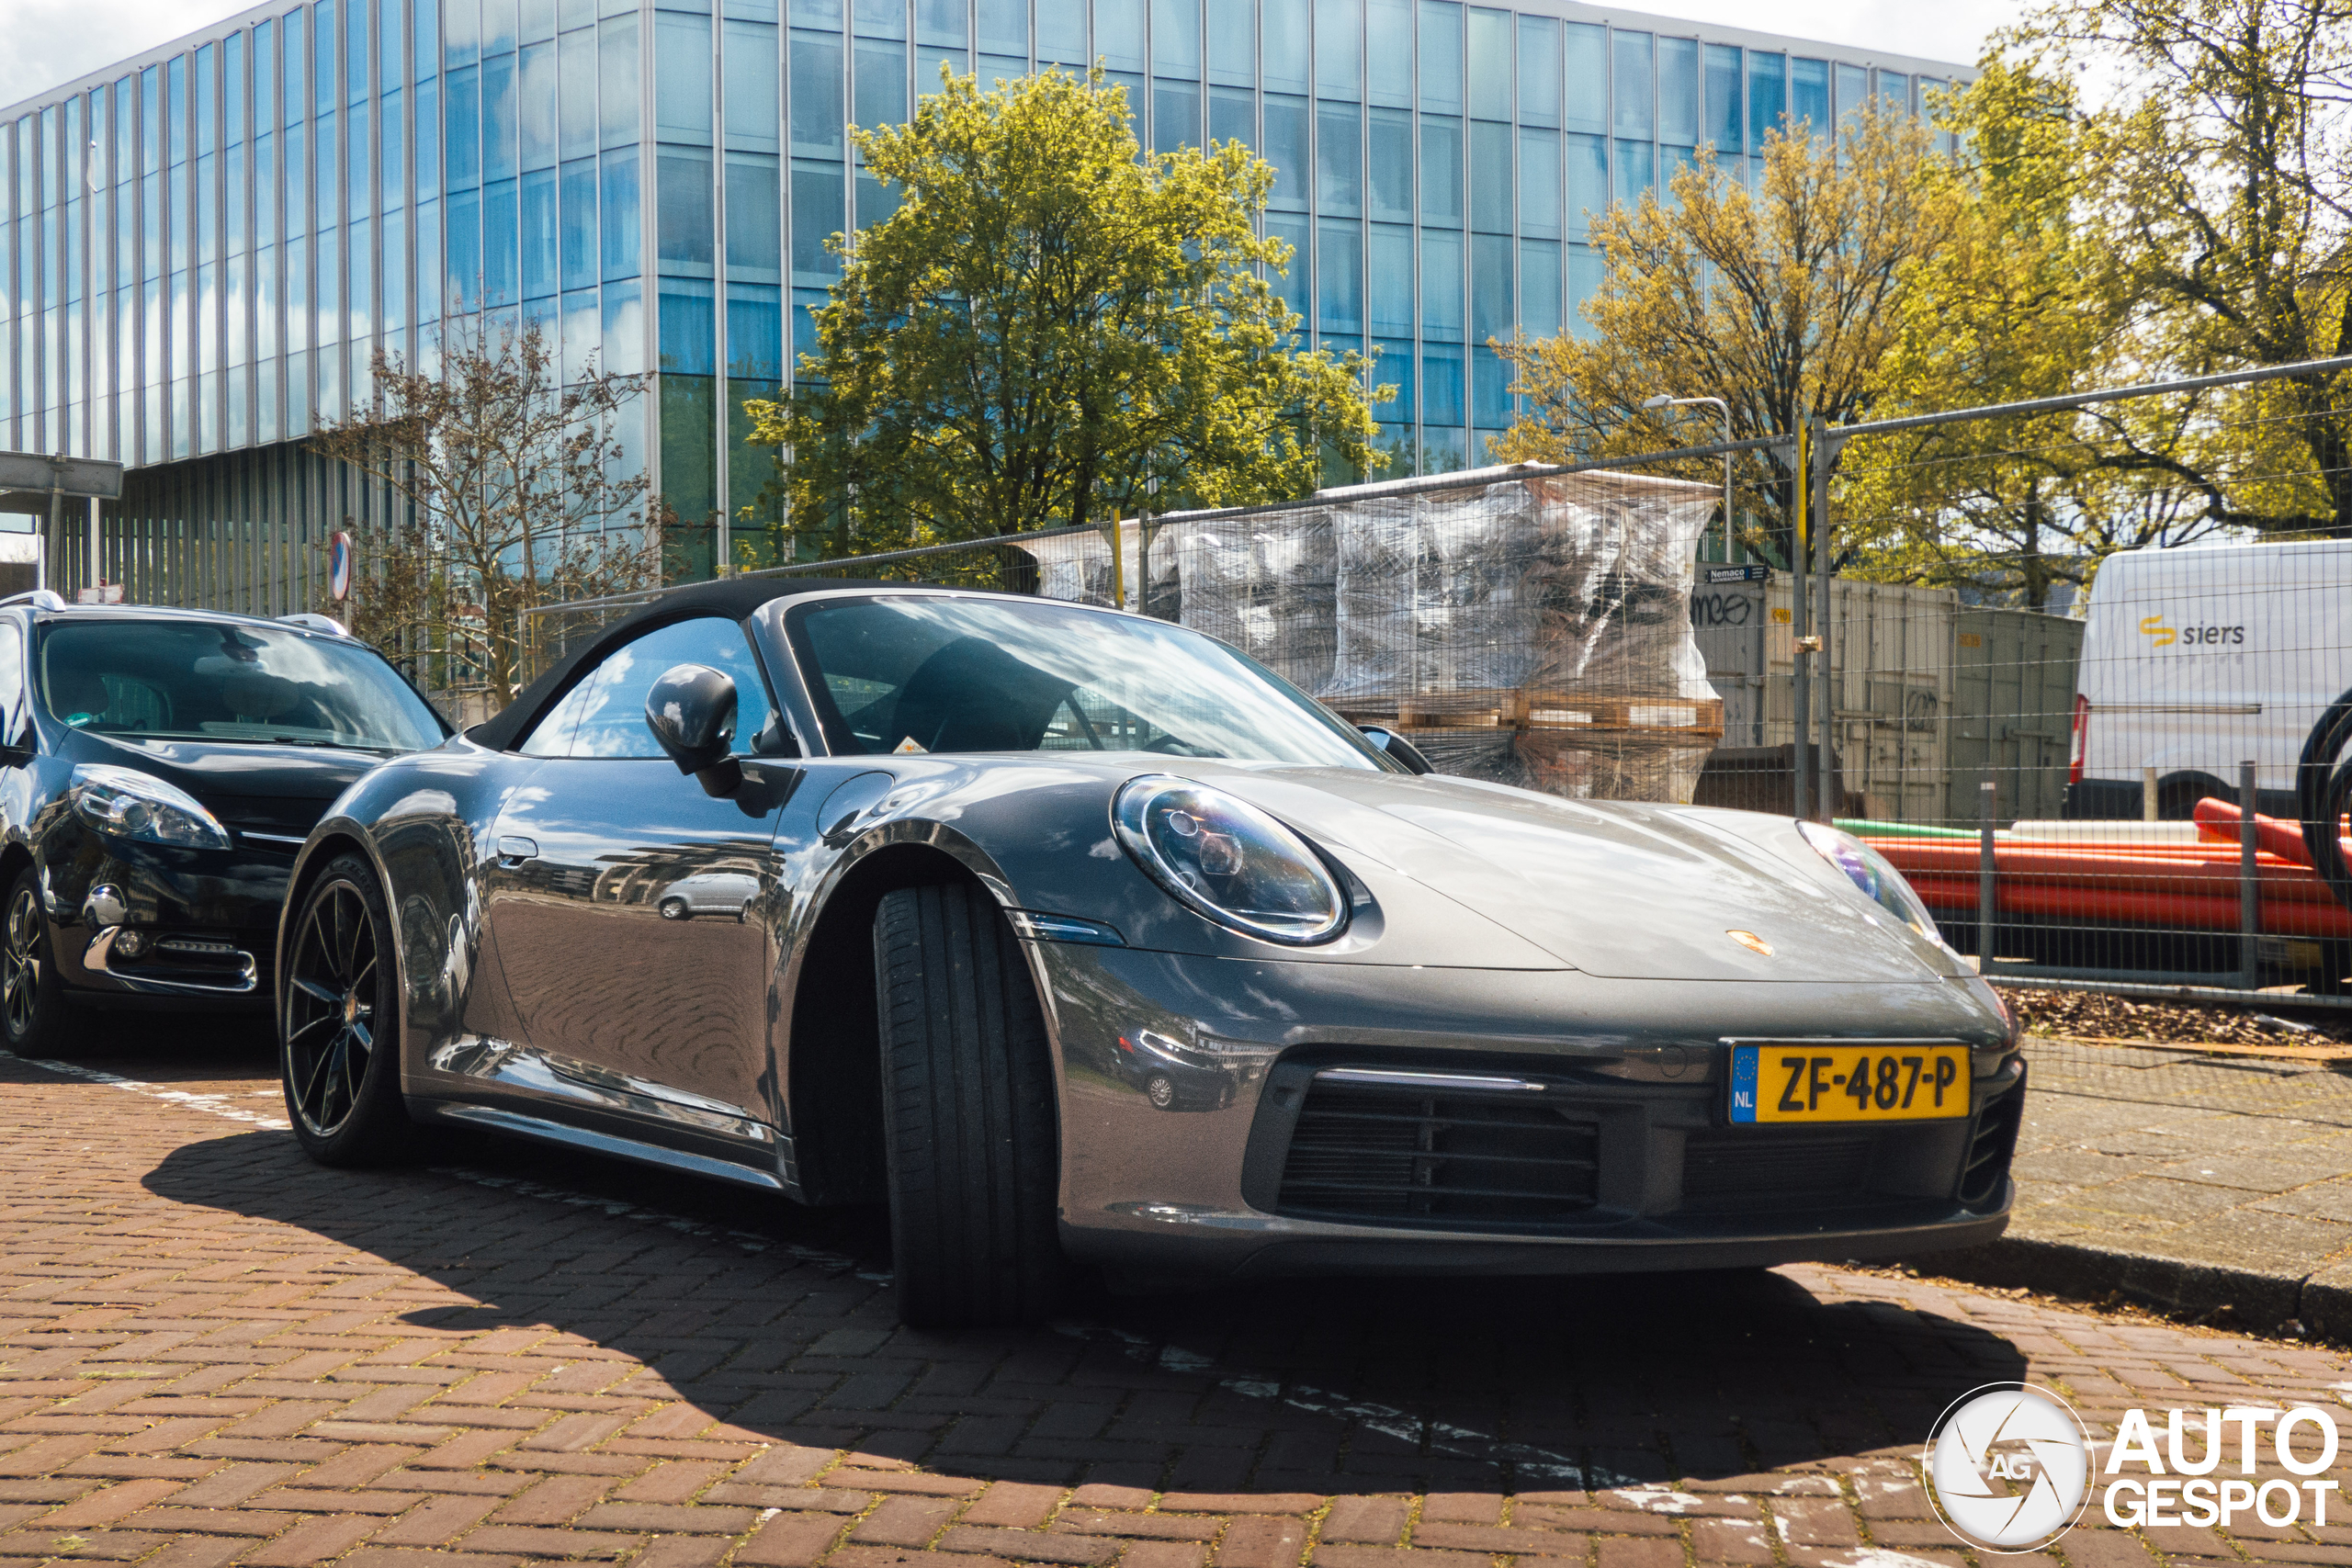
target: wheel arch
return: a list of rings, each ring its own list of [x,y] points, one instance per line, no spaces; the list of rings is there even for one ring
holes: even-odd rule
[[[778,1067],[800,1197],[818,1205],[882,1201],[884,1191],[879,1027],[875,984],[874,919],[884,896],[899,888],[957,883],[983,886],[1001,909],[1009,904],[1009,887],[978,849],[933,826],[920,834],[904,831],[914,824],[897,823],[831,880],[799,941],[784,1013],[787,1026]]]

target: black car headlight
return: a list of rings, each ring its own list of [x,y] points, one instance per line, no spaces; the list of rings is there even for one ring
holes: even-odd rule
[[[1900,921],[1931,941],[1940,941],[1939,931],[1928,909],[1899,872],[1880,853],[1849,833],[1816,822],[1800,821],[1799,829],[1814,849],[1838,868],[1862,895]]]
[[[1212,920],[1261,940],[1293,945],[1314,944],[1338,936],[1347,924],[1348,904],[1335,878],[1302,838],[1266,812],[1214,789],[1174,776],[1155,773],[1129,780],[1113,803],[1113,822],[1118,840],[1141,868],[1180,902]]]
[[[200,802],[164,779],[133,769],[86,762],[74,767],[68,796],[83,822],[104,834],[175,847],[226,850],[232,846],[228,831]]]

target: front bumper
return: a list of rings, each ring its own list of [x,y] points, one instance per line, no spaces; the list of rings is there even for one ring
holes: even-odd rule
[[[292,864],[292,852],[244,844],[227,851],[185,849],[123,840],[81,830],[47,846],[41,872],[51,951],[65,985],[85,999],[266,1009],[272,995],[272,948]],[[134,931],[142,952],[129,953],[124,937]]]
[[[1069,1250],[1143,1280],[1343,1272],[1539,1274],[1697,1269],[1889,1258],[1979,1244],[2001,1233],[2014,1197],[2007,1169],[2022,1105],[2023,1063],[2007,1048],[2002,1022],[1955,983],[1862,987],[1613,981],[1570,972],[1440,970],[1229,961],[1035,943],[1064,1073],[1062,1234]],[[1942,1122],[1821,1127],[1731,1127],[1724,1114],[1724,1037],[1959,1039],[1975,1048],[1969,1115]],[[1155,1106],[1120,1066],[1118,1039],[1142,1027],[1222,1059],[1236,1089],[1227,1102]],[[1476,1079],[1501,1076],[1520,1087],[1482,1089]]]

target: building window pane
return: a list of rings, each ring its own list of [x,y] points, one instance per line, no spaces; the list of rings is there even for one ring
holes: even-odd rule
[[[1370,102],[1400,108],[1413,106],[1413,0],[1366,0],[1366,57]]]
[[[1469,102],[1476,114],[1487,118],[1510,118],[1512,100],[1515,52],[1511,13],[1501,10],[1474,6],[1468,14],[1468,38],[1467,57]]]
[[[482,192],[482,266],[481,302],[485,308],[501,308],[518,301],[518,259],[517,186],[512,180],[486,185]]]
[[[1268,92],[1306,93],[1310,61],[1308,32],[1308,11],[1304,0],[1269,0],[1261,9],[1259,20],[1264,86]]]
[[[784,375],[781,290],[773,287],[747,286],[729,289],[727,308],[729,374],[735,378],[778,381]],[[750,496],[736,496],[739,504],[749,501]]]
[[[1464,197],[1462,183],[1463,134],[1460,120],[1424,113],[1420,128],[1421,166],[1421,217],[1425,221],[1458,227],[1464,219]]]
[[[1214,87],[1210,90],[1208,136],[1211,144],[1237,141],[1254,150],[1259,145],[1255,94],[1245,89],[1227,87]]]
[[[728,22],[722,59],[727,139],[729,148],[772,152],[778,147],[780,117],[775,28],[771,24]]]
[[[727,264],[729,276],[747,276],[753,281],[767,282],[779,278],[781,268],[781,221],[778,160],[773,154],[729,152],[727,164]]]
[[[1612,125],[1618,137],[1653,137],[1655,122],[1652,91],[1652,36],[1648,33],[1620,30],[1613,35],[1615,107]]]
[[[1553,128],[1560,126],[1562,103],[1561,54],[1557,21],[1549,17],[1521,16],[1518,20],[1518,117],[1521,124]]]
[[[1564,111],[1566,130],[1604,133],[1608,129],[1607,116],[1609,74],[1605,28],[1597,24],[1564,23],[1565,73],[1564,78]]]
[[[907,34],[906,0],[854,0],[854,33],[860,37],[905,41]]]
[[[1306,218],[1269,214],[1264,222],[1268,239],[1281,241],[1290,251],[1283,273],[1268,276],[1270,288],[1299,319],[1293,326],[1302,333],[1310,327],[1312,258],[1310,224]]]
[[[713,227],[714,218],[711,161],[708,152],[664,146],[659,153],[657,239],[659,259],[665,273],[683,270],[696,276],[707,276],[713,261]]]
[[[1373,334],[1409,336],[1413,330],[1414,281],[1414,232],[1407,227],[1375,224],[1371,227],[1367,244],[1369,330]]]
[[[907,117],[907,56],[904,43],[859,39],[855,45],[854,118],[857,124],[867,127],[903,123]]]
[[[1520,228],[1523,235],[1556,240],[1560,233],[1561,167],[1561,137],[1551,130],[1529,129],[1520,132]]]
[[[330,112],[340,99],[340,80],[336,66],[334,44],[335,38],[334,0],[318,0],[311,8],[313,53],[311,82],[314,116]]]
[[[1748,71],[1749,149],[1761,152],[1767,131],[1781,130],[1785,105],[1784,55],[1750,51],[1747,58]]]
[[[578,384],[588,376],[601,340],[601,319],[597,294],[593,288],[563,295],[560,321],[561,377],[566,385]]]
[[[594,159],[581,159],[563,165],[560,187],[560,286],[567,291],[593,286],[597,279],[596,171]]]
[[[1459,343],[1464,333],[1464,262],[1462,235],[1453,232],[1426,231],[1420,235],[1422,336],[1427,339]]]
[[[594,152],[597,143],[595,33],[589,28],[564,34],[558,41],[559,70],[558,118],[560,156],[568,159]]]
[[[1145,17],[1142,0],[1095,0],[1095,53],[1102,58],[1106,69],[1115,72],[1142,72],[1145,68]]]
[[[379,152],[380,205],[387,209],[402,206],[407,198],[403,154],[406,142],[401,90],[396,89],[382,98],[379,126]]]
[[[1314,0],[1317,92],[1326,97],[1358,99],[1362,97],[1362,0]]]
[[[346,144],[345,175],[345,217],[352,219],[362,218],[374,210],[372,177],[374,171],[373,150],[370,143],[369,105],[364,101],[345,110]]]
[[[1849,118],[1860,109],[1867,96],[1868,72],[1863,68],[1841,63],[1835,66],[1836,110],[1842,121]]]
[[[1037,37],[1037,56],[1041,66],[1048,62],[1076,67],[1081,74],[1088,67],[1086,7],[1083,0],[1035,0],[1035,22]]]
[[[710,18],[662,11],[655,15],[656,76],[654,98],[656,140],[709,144],[712,126],[712,68]]]
[[[1207,0],[1207,56],[1211,82],[1248,88],[1255,85],[1257,25],[1254,11],[1254,0]]]
[[[828,249],[828,241],[843,231],[844,186],[840,164],[813,165],[795,163],[791,175],[792,227],[791,237],[792,269],[796,282],[828,283],[839,274],[839,258]]]
[[[606,148],[633,146],[638,138],[639,120],[638,106],[642,95],[639,78],[639,20],[633,14],[604,18],[598,25],[602,141]]]
[[[436,321],[440,315],[444,270],[441,261],[441,210],[439,201],[419,202],[415,219],[417,321],[425,325]]]
[[[1521,247],[1521,296],[1518,316],[1520,328],[1530,340],[1555,337],[1560,334],[1562,320],[1562,254],[1560,245],[1554,241],[1523,241]]]
[[[715,373],[716,322],[715,303],[710,285],[688,280],[663,280],[659,296],[659,369],[666,373],[706,376]]]
[[[481,50],[485,59],[495,53],[512,53],[515,49],[519,34],[518,0],[481,0]]]
[[[1463,7],[1453,0],[1419,0],[1420,101],[1424,110],[1459,114],[1463,106]]]
[[[405,208],[393,208],[381,216],[381,290],[380,310],[381,326],[388,336],[400,333],[408,322],[407,305],[408,259]],[[396,344],[388,344],[387,348],[396,348]]]
[[[1152,89],[1151,146],[1155,152],[1171,152],[1185,145],[1199,145],[1201,138],[1201,88],[1193,82],[1154,79]]]
[[[481,35],[481,0],[441,0],[440,8],[445,17],[443,48],[445,63],[451,68],[473,63],[479,57]],[[420,10],[430,5],[430,0],[425,0]]]
[[[1363,209],[1363,109],[1356,105],[1321,102],[1317,109],[1318,209],[1328,217],[1361,217]]]
[[[1503,430],[1511,423],[1510,367],[1496,351],[1481,343],[1471,349],[1473,424],[1483,433]],[[1475,450],[1485,450],[1484,440],[1475,443]]]
[[[978,0],[978,46],[983,51],[1001,54],[1025,57],[1029,54],[1029,28],[1028,7],[1023,0]]]
[[[915,0],[915,35],[918,45],[961,49],[968,43],[965,0]]]
[[[797,31],[790,36],[792,145],[795,155],[840,157],[843,150],[842,51],[837,39]]]
[[[1650,142],[1621,140],[1616,142],[1614,200],[1628,205],[1635,204],[1655,186],[1655,150]]]
[[[1433,426],[1461,426],[1464,417],[1462,350],[1458,344],[1442,345],[1431,342],[1423,348],[1420,394],[1422,423]],[[1441,460],[1433,450],[1424,467],[1431,470],[1453,465]],[[1453,455],[1458,459],[1458,447]]]
[[[1363,332],[1363,240],[1361,224],[1326,221],[1319,228],[1317,265],[1319,329],[1327,333],[1359,334]]]
[[[639,186],[638,154],[633,147],[607,151],[603,156],[599,203],[602,224],[602,277],[607,283],[637,276],[639,272]]]
[[[345,94],[347,103],[365,102],[369,95],[369,78],[368,60],[371,28],[367,0],[345,0],[344,28],[345,42]],[[400,0],[390,0],[396,6]]]
[[[1509,233],[1512,227],[1512,130],[1508,124],[1480,120],[1471,122],[1470,164],[1472,182],[1472,217],[1475,229],[1490,233]]]
[[[1568,246],[1566,311],[1568,328],[1580,336],[1591,336],[1593,332],[1592,324],[1582,313],[1584,306],[1600,291],[1605,276],[1605,265],[1600,253],[1590,246],[1573,244]]]
[[[519,225],[520,231],[522,297],[527,299],[552,296],[558,289],[557,177],[554,170],[539,170],[523,176],[521,183]]]
[[[450,72],[447,78],[447,106],[444,144],[447,181],[452,187],[479,183],[481,176],[479,85],[476,67]],[[289,128],[288,140],[290,160],[294,131]]]
[[[1414,218],[1412,120],[1409,110],[1372,108],[1369,133],[1371,214],[1372,218],[1409,223]]]
[[[1151,0],[1152,69],[1155,75],[1196,82],[1201,77],[1201,48],[1199,0]]]
[[[521,168],[526,171],[551,168],[557,160],[557,120],[559,98],[555,43],[548,41],[526,46],[520,51],[517,85]]]
[[[1741,87],[1742,54],[1737,46],[1710,45],[1705,50],[1705,96],[1704,138],[1712,141],[1720,159],[1743,153],[1745,118]]]
[[[606,285],[602,291],[604,366],[607,373],[616,375],[641,375],[645,368],[642,284],[633,281]]]
[[[1658,133],[1660,140],[1683,144],[1696,143],[1701,135],[1699,44],[1693,39],[1664,38],[1657,41],[1658,106]]]
[[[1302,98],[1268,95],[1263,102],[1265,121],[1263,155],[1274,167],[1277,175],[1270,200],[1272,207],[1303,209],[1307,204],[1309,181],[1309,132],[1307,103]]]
[[[1802,120],[1808,124],[1810,138],[1816,141],[1826,140],[1832,127],[1828,67],[1826,61],[1796,57],[1791,63],[1791,96],[1790,113],[1792,120]]]
[[[349,315],[348,336],[351,341],[364,345],[375,333],[375,291],[377,251],[370,233],[372,220],[365,218],[355,220],[350,227],[345,253],[348,259],[349,281],[346,300]]]

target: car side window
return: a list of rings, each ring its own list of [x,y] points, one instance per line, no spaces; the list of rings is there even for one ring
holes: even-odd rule
[[[657,760],[665,756],[644,721],[644,700],[654,680],[679,663],[697,663],[720,671],[733,679],[739,697],[733,751],[750,755],[752,739],[767,722],[772,709],[760,668],[741,626],[732,619],[707,615],[656,628],[611,653],[537,725],[519,749],[526,755]]]
[[[28,711],[28,693],[26,682],[22,634],[14,622],[0,622],[0,746],[13,740],[25,727]]]

